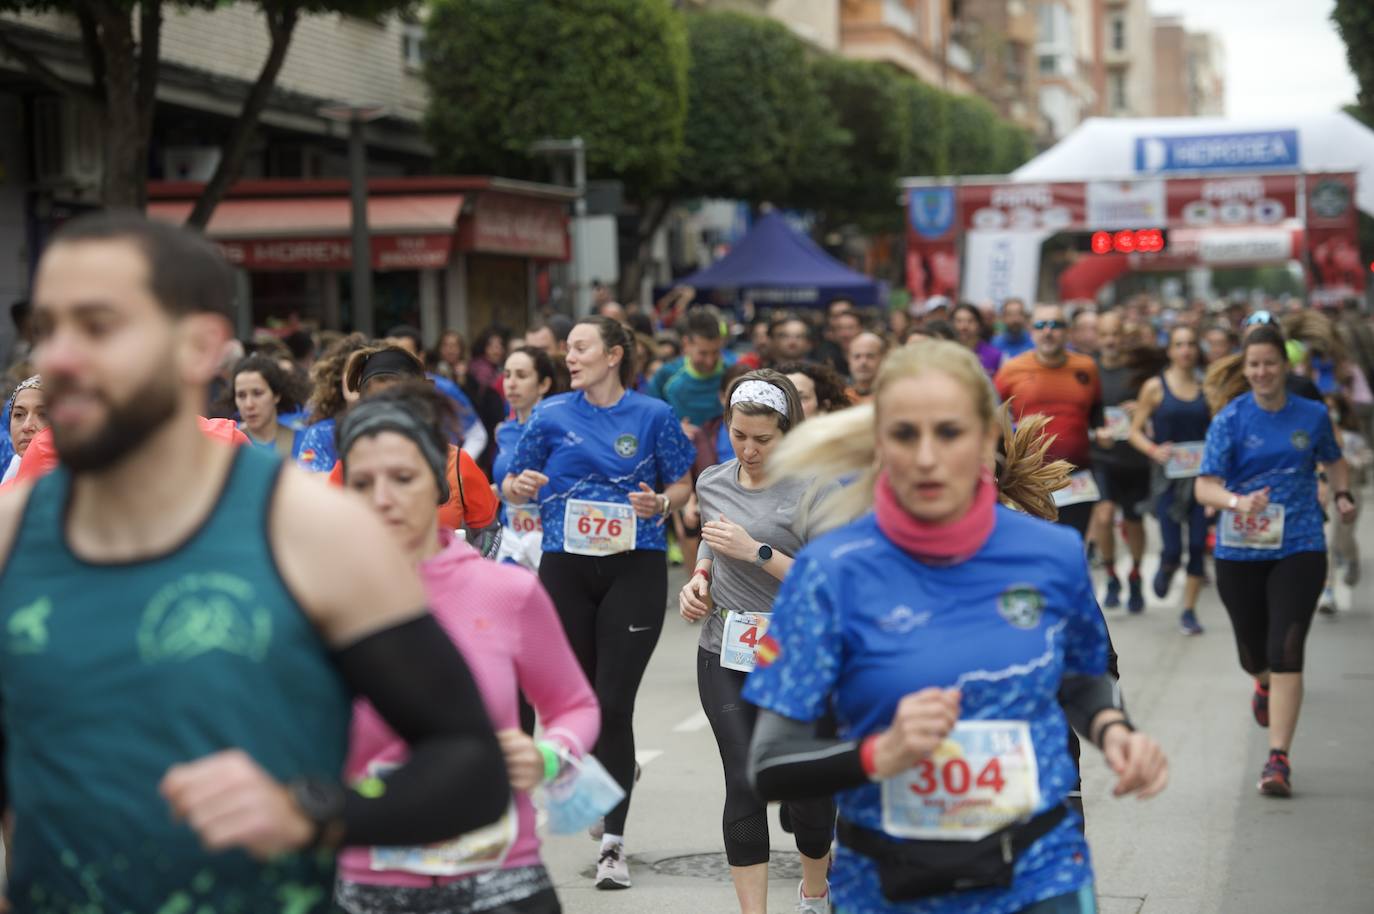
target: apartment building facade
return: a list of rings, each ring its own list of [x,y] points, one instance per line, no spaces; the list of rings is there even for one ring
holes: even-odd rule
[[[1213,34],[1188,32],[1181,16],[1160,16],[1153,19],[1155,67],[1157,75],[1155,91],[1155,112],[1157,116],[1221,116],[1225,114],[1225,63],[1224,48],[1219,38]]]

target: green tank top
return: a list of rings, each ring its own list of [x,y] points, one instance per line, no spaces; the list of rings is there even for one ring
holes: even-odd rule
[[[339,779],[343,772],[351,707],[350,696],[316,631],[281,579],[267,539],[268,509],[282,463],[269,454],[241,446],[210,517],[181,546],[160,557],[119,564],[92,564],[74,556],[67,543],[64,524],[71,480],[61,469],[37,482],[0,581],[0,677],[8,797],[16,822],[8,896],[16,912],[103,914],[303,914],[331,910],[333,855],[312,851],[261,863],[241,852],[207,853],[187,825],[175,822],[157,788],[169,766],[238,747],[281,782],[306,775]]]

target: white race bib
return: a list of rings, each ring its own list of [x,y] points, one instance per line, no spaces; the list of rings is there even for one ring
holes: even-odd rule
[[[637,518],[630,504],[570,499],[566,503],[564,530],[564,551],[578,555],[605,556],[633,551],[636,541]]]
[[[1198,476],[1203,457],[1205,446],[1205,441],[1173,443],[1170,455],[1165,467],[1165,476],[1170,479],[1191,478]]]
[[[525,534],[533,532],[542,532],[542,522],[540,510],[537,505],[529,504],[514,505],[506,504],[507,525],[515,532],[519,534]]]
[[[1064,507],[1084,503],[1096,502],[1100,500],[1101,496],[1093,474],[1088,470],[1080,470],[1071,475],[1068,485],[1052,493],[1054,504],[1058,507]]]
[[[513,799],[503,816],[493,824],[449,840],[423,846],[375,846],[370,849],[370,866],[372,870],[400,871],[431,876],[458,876],[500,868],[516,840],[518,831],[518,815]],[[379,777],[398,766],[390,763],[373,763],[368,766],[369,776]]]
[[[767,633],[772,613],[743,613],[728,611],[725,621],[720,660],[720,665],[724,668],[750,673],[756,666],[757,644]]]
[[[1033,815],[1041,803],[1037,762],[1027,721],[1004,720],[1000,721],[961,721],[930,757],[902,774],[882,781],[881,788],[883,831],[897,838],[974,841]]]
[[[1114,440],[1121,441],[1128,439],[1130,430],[1131,420],[1123,408],[1116,406],[1109,406],[1104,408],[1105,426],[1112,435]]]
[[[1284,508],[1281,504],[1270,503],[1263,511],[1249,515],[1241,514],[1228,510],[1223,512],[1220,519],[1221,542],[1224,547],[1261,550],[1278,550],[1283,546]]]

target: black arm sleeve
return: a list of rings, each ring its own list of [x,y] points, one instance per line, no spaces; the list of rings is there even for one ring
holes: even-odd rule
[[[1089,413],[1090,433],[1092,429],[1102,428],[1105,424],[1105,409],[1102,401],[1099,399],[1091,405]]]
[[[860,758],[858,741],[816,736],[816,723],[796,721],[760,708],[751,746],[749,768],[751,782],[758,796],[765,801],[796,800],[825,797],[868,783]]]
[[[1063,678],[1058,695],[1059,702],[1070,725],[1086,741],[1091,741],[1090,729],[1093,718],[1103,710],[1113,709],[1125,712],[1125,707],[1118,682],[1110,673],[1097,676],[1068,675]]]
[[[383,795],[371,799],[349,790],[345,802],[343,843],[353,845],[419,844],[444,840],[491,823],[501,816],[509,804],[510,790],[503,755],[467,664],[434,618],[429,613],[371,635],[335,653],[336,663],[349,687],[371,701],[387,724],[411,746],[409,760],[386,778]]]

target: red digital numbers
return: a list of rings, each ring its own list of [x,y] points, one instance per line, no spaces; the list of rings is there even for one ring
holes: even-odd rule
[[[967,762],[962,758],[949,759],[937,772],[935,764],[929,758],[921,761],[914,767],[919,781],[909,786],[911,790],[918,795],[932,794],[942,786],[945,793],[952,795],[960,795],[969,792],[971,780],[973,785],[1000,793],[1006,785],[1000,767],[1000,759],[993,757],[974,778]]]
[[[1091,237],[1091,249],[1094,254],[1121,253],[1155,253],[1163,250],[1165,246],[1163,231],[1156,229],[1147,230],[1124,230],[1115,232],[1097,231]]]

